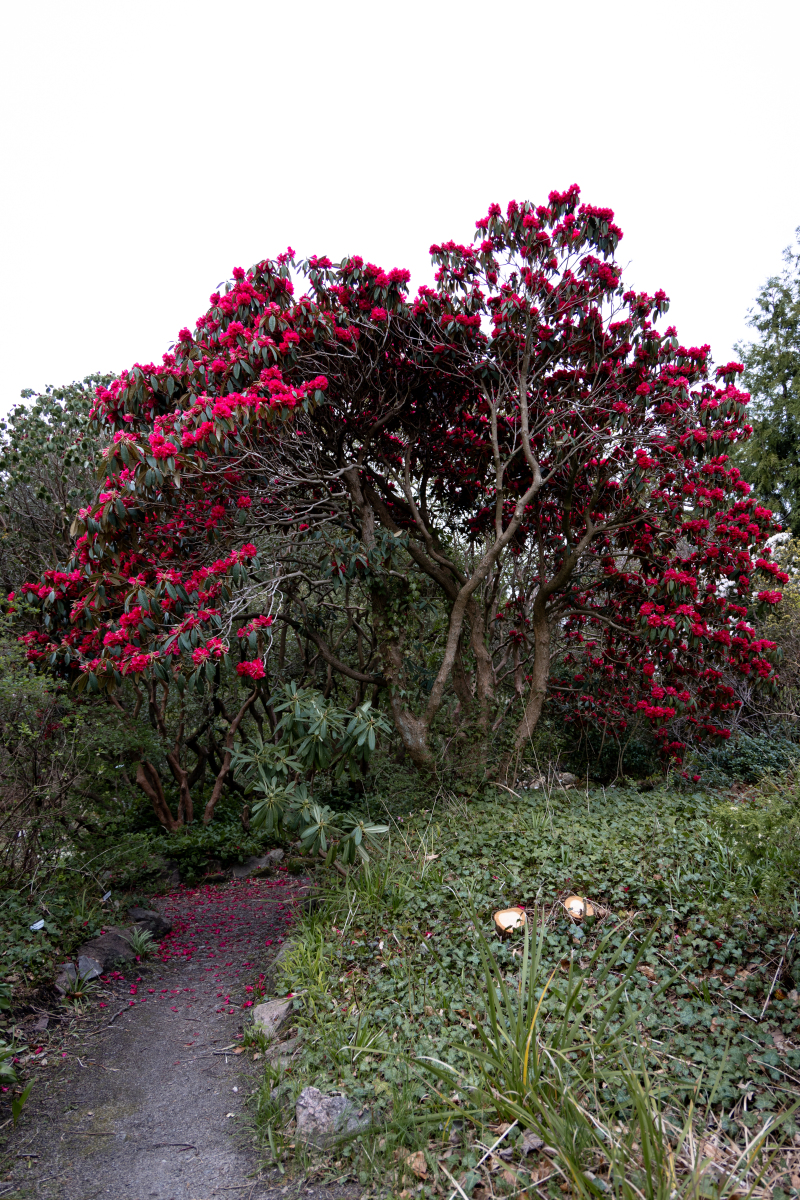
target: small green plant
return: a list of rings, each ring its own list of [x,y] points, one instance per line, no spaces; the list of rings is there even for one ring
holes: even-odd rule
[[[245,1027],[241,1043],[242,1047],[247,1050],[253,1050],[262,1054],[266,1052],[271,1045],[273,1040],[270,1036],[266,1034],[261,1026],[256,1024],[252,1024]]]
[[[349,884],[360,901],[373,910],[381,906],[393,916],[400,912],[405,902],[406,894],[401,880],[400,873],[392,862],[387,861],[381,864],[364,863],[362,868]]]
[[[3,1086],[8,1086],[17,1082],[17,1074],[14,1062],[14,1058],[24,1051],[26,1047],[17,1047],[0,1039],[0,1081]]]
[[[64,993],[64,1002],[69,1004],[80,1005],[89,999],[97,986],[96,980],[78,972],[74,979],[66,977],[61,985]]]
[[[100,907],[98,901],[93,897],[88,896],[87,889],[83,888],[81,892],[70,899],[67,906],[67,910],[74,923],[79,926],[83,926],[91,921],[94,917],[99,915]]]
[[[29,1098],[35,1081],[30,1079],[23,1089],[21,1093],[14,1095],[11,1102],[13,1124],[16,1125]]]
[[[360,1057],[372,1054],[382,1054],[386,1052],[388,1044],[385,1028],[374,1029],[361,1010],[359,1010],[356,1028],[348,1041],[339,1048],[339,1055],[350,1063],[351,1067],[355,1068]]]
[[[137,957],[144,958],[154,953],[157,948],[157,943],[150,932],[146,930],[136,928],[126,934],[126,938]]]
[[[298,832],[304,850],[317,854],[321,849],[330,864],[337,856],[344,864],[368,860],[367,846],[378,849],[376,838],[389,829],[349,814],[335,814],[331,807],[314,802],[312,793],[314,776],[322,770],[338,781],[348,774],[355,779],[375,751],[379,734],[390,732],[386,720],[365,701],[354,712],[338,707],[313,688],[298,689],[294,682],[270,701],[274,712],[282,714],[273,741],[265,741],[257,731],[248,742],[234,747],[232,760],[236,778],[254,798],[251,807],[251,827],[273,837]]]
[[[18,1075],[15,1064],[15,1060],[27,1047],[14,1046],[0,1039],[0,1081],[4,1088],[13,1087],[18,1084]],[[13,1093],[11,1100],[13,1125],[16,1125],[32,1090],[34,1081],[30,1080],[20,1093]]]

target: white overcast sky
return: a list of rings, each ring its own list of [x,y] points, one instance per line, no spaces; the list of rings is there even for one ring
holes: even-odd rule
[[[550,190],[578,182],[587,201],[612,207],[625,233],[619,254],[631,285],[651,291],[663,286],[673,301],[669,319],[685,343],[710,342],[717,363],[730,358],[754,296],[800,225],[799,5],[796,0],[673,0],[666,4],[604,0],[501,2],[261,2],[37,0],[5,7],[0,48],[2,158],[0,412],[15,402],[20,391],[154,359],[206,308],[208,294],[232,271],[292,245],[298,253],[359,254],[385,267],[408,266],[414,286],[429,279],[428,245],[447,238],[468,241],[490,202],[529,198],[541,203]]]

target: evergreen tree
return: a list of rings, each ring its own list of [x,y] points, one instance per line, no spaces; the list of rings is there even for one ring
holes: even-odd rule
[[[40,394],[28,389],[21,394],[26,403],[15,406],[6,420],[0,420],[0,585],[7,591],[17,590],[25,580],[68,555],[70,544],[69,525],[78,509],[90,501],[96,490],[96,468],[100,458],[101,444],[89,428],[89,414],[96,386],[111,384],[113,375],[95,374],[62,387],[48,387]]]
[[[787,247],[783,255],[785,266],[781,274],[768,279],[757,296],[755,307],[748,313],[748,323],[758,336],[754,342],[737,344],[736,350],[745,365],[744,384],[752,396],[753,435],[749,442],[741,445],[739,455],[743,473],[796,536],[800,533],[800,231],[796,230],[797,248]]]

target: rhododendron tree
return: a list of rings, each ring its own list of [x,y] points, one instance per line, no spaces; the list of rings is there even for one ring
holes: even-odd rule
[[[358,258],[294,260],[292,252],[241,271],[158,365],[137,366],[96,395],[95,422],[107,444],[98,499],[78,516],[74,559],[32,589],[42,604],[44,628],[31,636],[31,652],[112,697],[128,677],[158,706],[156,689],[209,688],[233,662],[244,692],[229,736],[267,703],[269,676],[284,671],[287,631],[303,646],[301,672],[322,667],[359,705],[368,689],[385,696],[399,738],[415,764],[432,769],[437,752],[459,735],[480,763],[494,731],[505,746],[504,772],[532,737],[549,694],[576,727],[589,721],[619,737],[637,714],[650,723],[666,755],[682,757],[676,722],[695,735],[725,736],[733,699],[725,676],[735,670],[774,683],[774,646],[754,631],[757,613],[779,601],[781,574],[763,544],[776,527],[727,456],[750,431],[735,362],[713,371],[708,347],[682,347],[673,328],[658,328],[668,300],[626,287],[613,256],[621,236],[610,210],[582,204],[575,186],[540,204],[492,205],[472,244],[434,244],[435,285],[407,295],[408,272],[382,270]],[[296,299],[290,269],[304,281]]]

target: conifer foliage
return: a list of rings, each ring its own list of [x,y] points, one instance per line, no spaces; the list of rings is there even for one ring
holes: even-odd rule
[[[759,291],[755,305],[748,315],[748,323],[754,332],[754,341],[736,346],[745,366],[744,380],[752,396],[753,437],[741,448],[739,457],[746,477],[765,501],[774,506],[784,524],[790,526],[795,537],[800,533],[800,232],[798,228],[796,247],[786,247],[783,256],[785,266],[780,275],[770,277]]]

